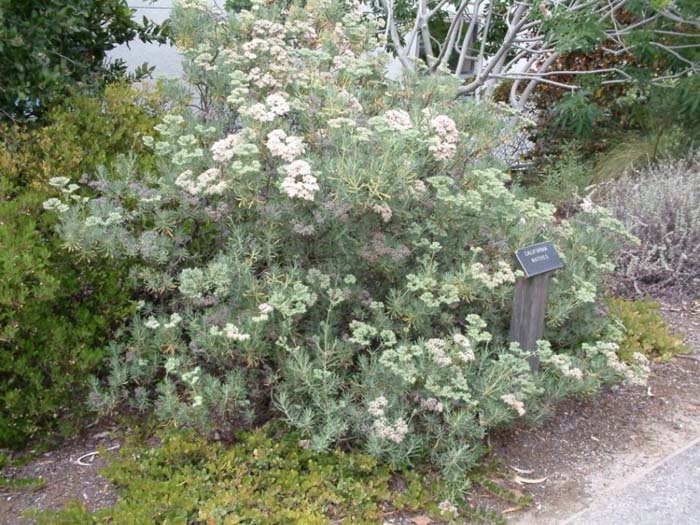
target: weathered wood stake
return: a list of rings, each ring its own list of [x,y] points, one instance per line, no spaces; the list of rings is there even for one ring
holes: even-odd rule
[[[541,340],[544,332],[545,312],[551,271],[531,277],[521,277],[516,280],[510,328],[510,339],[519,343],[525,351],[535,352],[537,340]],[[537,356],[533,355],[529,360],[532,371],[538,371],[540,362]]]
[[[533,353],[529,360],[531,369],[534,373],[539,370],[540,363],[536,353],[537,340],[542,339],[544,333],[546,305],[550,278],[552,271],[563,268],[564,264],[551,241],[546,241],[519,249],[514,253],[526,277],[516,279],[510,330],[510,340],[520,343],[521,349]]]

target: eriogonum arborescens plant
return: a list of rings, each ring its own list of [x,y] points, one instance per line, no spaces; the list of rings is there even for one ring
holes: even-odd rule
[[[348,440],[398,464],[427,459],[440,467],[447,478],[458,483],[479,456],[486,431],[518,417],[538,416],[565,394],[588,392],[617,379],[641,380],[645,366],[641,360],[631,367],[618,361],[615,350],[620,331],[597,306],[603,276],[610,270],[608,255],[623,229],[601,209],[591,209],[567,221],[556,222],[553,207],[519,195],[490,153],[508,137],[500,130],[499,108],[454,97],[456,79],[449,76],[412,76],[390,81],[386,75],[387,54],[377,45],[377,25],[332,2],[314,1],[282,11],[273,3],[237,13],[221,13],[191,0],[180,4],[173,19],[178,42],[187,60],[185,71],[197,107],[167,115],[146,142],[161,161],[157,173],[141,173],[125,158],[118,178],[98,174],[84,182],[85,191],[64,180],[53,181],[62,193],[47,205],[62,216],[61,231],[67,247],[88,257],[96,253],[129,260],[133,288],[142,300],[129,331],[115,339],[110,376],[105,384],[97,384],[91,401],[105,409],[123,401],[140,409],[153,409],[167,420],[220,432],[262,416],[277,415],[305,433],[316,450]],[[544,239],[555,240],[567,264],[553,279],[546,338],[538,348],[543,372],[531,375],[526,354],[506,339],[513,285],[519,274],[511,255],[516,247]]]

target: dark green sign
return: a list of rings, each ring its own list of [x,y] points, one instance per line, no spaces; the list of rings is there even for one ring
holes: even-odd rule
[[[531,277],[558,269],[562,268],[564,265],[552,242],[548,241],[517,249],[516,256],[527,277]]]

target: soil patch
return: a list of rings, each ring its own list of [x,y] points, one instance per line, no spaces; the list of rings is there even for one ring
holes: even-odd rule
[[[60,510],[67,502],[78,500],[90,510],[96,510],[114,505],[117,499],[117,492],[108,481],[99,474],[99,470],[105,466],[105,461],[99,454],[87,455],[100,449],[113,449],[120,444],[112,437],[113,428],[95,427],[79,436],[65,442],[58,448],[40,455],[24,466],[6,468],[3,472],[3,476],[11,480],[26,478],[38,478],[44,482],[34,488],[10,489],[0,489],[0,525],[28,525],[34,521],[23,515],[27,510]]]

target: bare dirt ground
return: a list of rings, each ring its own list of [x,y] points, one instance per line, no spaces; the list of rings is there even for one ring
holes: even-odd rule
[[[26,510],[59,510],[70,501],[78,500],[91,510],[112,506],[116,501],[117,493],[107,480],[100,476],[99,471],[105,464],[104,460],[99,454],[82,457],[99,449],[109,449],[119,445],[112,437],[112,429],[101,426],[63,443],[61,447],[40,455],[24,466],[6,468],[2,475],[10,479],[29,478],[39,478],[45,480],[41,486],[18,489],[0,489],[0,525],[23,525],[32,523],[31,519],[22,515]]]
[[[494,483],[510,492],[506,497],[482,488],[475,490],[472,503],[503,513],[516,525],[543,525],[560,523],[610,487],[640,471],[700,436],[700,302],[687,302],[663,307],[663,313],[676,332],[684,335],[692,354],[675,358],[669,363],[654,363],[648,387],[623,387],[605,392],[591,401],[568,401],[561,405],[553,418],[542,426],[535,428],[518,427],[491,436],[492,459],[499,467],[492,477]],[[80,465],[77,460],[89,452],[118,445],[113,428],[102,426],[64,443],[60,448],[39,456],[25,466],[5,469],[4,476],[11,478],[35,477],[46,480],[42,487],[19,489],[0,489],[0,525],[25,525],[32,522],[21,514],[29,509],[59,509],[71,500],[78,500],[92,510],[113,505],[117,498],[116,492],[98,472],[105,462],[99,455],[85,457]],[[425,516],[393,518],[390,523],[432,523]],[[512,497],[532,495],[533,504],[523,509]]]

